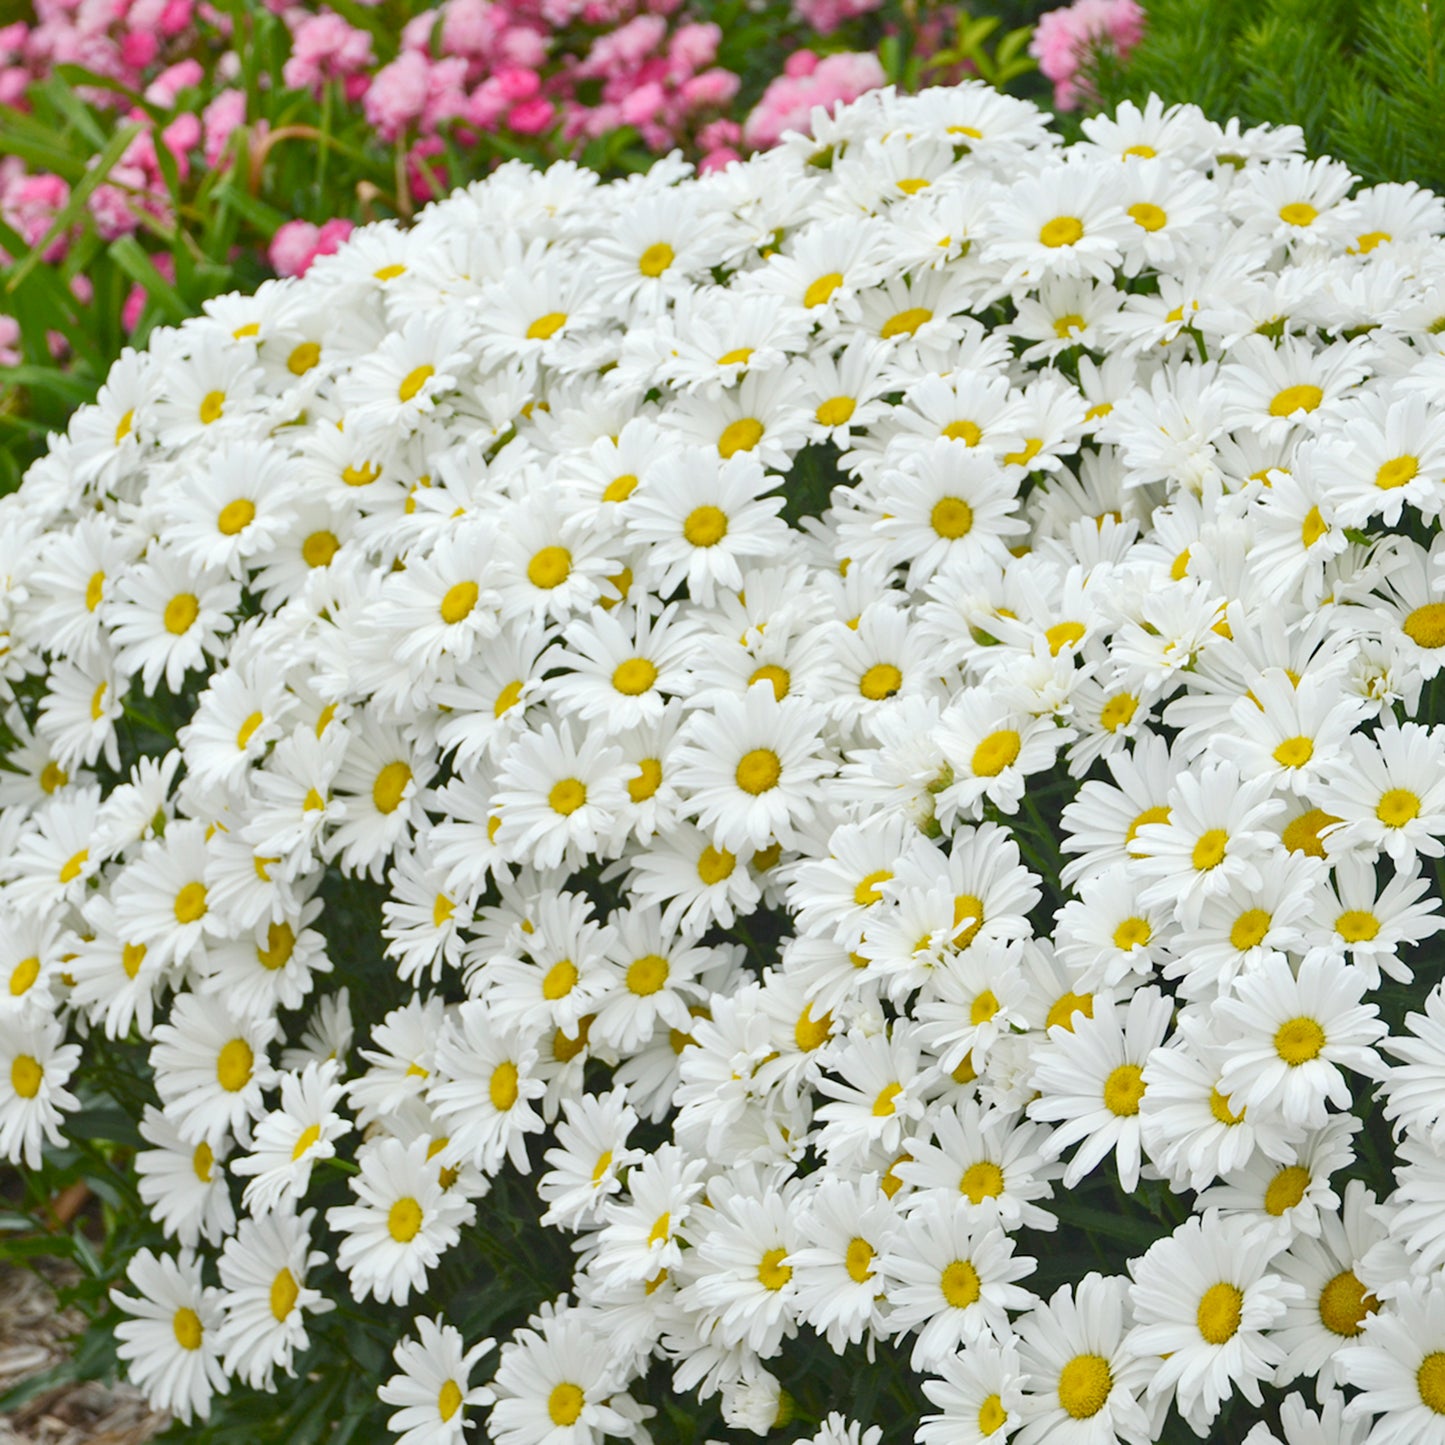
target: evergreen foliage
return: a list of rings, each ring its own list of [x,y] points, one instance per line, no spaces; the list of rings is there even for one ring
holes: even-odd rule
[[[1244,125],[1294,123],[1303,127],[1310,152],[1344,159],[1367,183],[1410,180],[1436,190],[1445,189],[1445,153],[1438,139],[1445,116],[1445,4],[1440,0],[1151,0],[1146,37],[1124,65],[1112,56],[1099,56],[1093,77],[1100,107],[1111,108],[1127,98],[1140,104],[1153,91],[1169,102],[1194,102],[1215,117],[1237,116]]]

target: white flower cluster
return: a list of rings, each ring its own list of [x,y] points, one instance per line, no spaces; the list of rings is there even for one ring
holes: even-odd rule
[[[500,1445],[648,1439],[649,1407],[628,1389],[657,1360],[738,1428],[767,1432],[791,1407],[770,1364],[804,1331],[854,1360],[899,1350],[926,1376],[928,1445],[1148,1445],[1176,1413],[1203,1436],[1231,1396],[1308,1381],[1278,1412],[1286,1445],[1445,1440],[1445,1000],[1433,986],[1405,1018],[1412,959],[1443,924],[1433,871],[1445,849],[1445,732],[1412,719],[1445,659],[1445,204],[1408,184],[1357,191],[1343,164],[1302,159],[1299,132],[1216,126],[1191,107],[1124,109],[1063,149],[1033,106],[973,87],[868,98],[772,153],[699,180],[674,161],[608,186],[578,167],[506,168],[400,228],[372,226],[302,279],[227,298],[124,361],[0,512],[0,666],[10,697],[0,824],[0,1154],[34,1166],[78,1100],[87,1036],[146,1041],[157,1102],[140,1121],[139,1190],[179,1252],[136,1257],[119,1333],[135,1379],[187,1420],[233,1382],[264,1390],[305,1351],[333,1257],[356,1299],[414,1305],[442,1256],[487,1228],[488,1181],[504,1169],[534,1178],[546,1225],[571,1235],[576,1273],[500,1350],[408,1309],[385,1400],[405,1445],[450,1445],[475,1413]],[[1042,1297],[1028,1287],[1048,1230],[1125,1229],[1141,1186],[1177,1228],[1137,1205],[1140,1247]],[[389,978],[367,970],[323,881],[345,874],[376,893]],[[350,1164],[350,1204],[315,1209],[318,1164]],[[834,1415],[816,1441],[875,1442],[878,1431]]]

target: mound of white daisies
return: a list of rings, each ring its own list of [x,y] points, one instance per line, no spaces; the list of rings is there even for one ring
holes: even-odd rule
[[[575,166],[507,167],[400,228],[373,225],[303,278],[224,298],[126,358],[0,512],[0,1156],[33,1169],[107,1083],[93,1059],[132,1056],[142,1148],[129,1163],[157,1229],[114,1297],[120,1354],[152,1400],[187,1422],[300,1376],[350,1368],[314,1343],[327,1310],[392,1321],[396,1373],[372,1383],[405,1445],[647,1442],[659,1392],[743,1429],[822,1441],[1093,1445],[1198,1436],[1303,1445],[1445,1442],[1445,1008],[1437,981],[1445,748],[1434,681],[1445,657],[1445,203],[1408,184],[1357,190],[1345,165],[1303,158],[1298,130],[1219,127],[1191,108],[1124,109],[1066,149],[1032,106],[972,87],[869,97],[774,152],[699,180],[676,160],[612,185]],[[499,1175],[532,1192],[567,1261],[535,1314],[494,1341],[463,1335],[430,1294],[441,1274],[483,1279]],[[796,1415],[787,1371],[810,1336],[847,1387],[885,1359],[922,1376],[921,1418]]]

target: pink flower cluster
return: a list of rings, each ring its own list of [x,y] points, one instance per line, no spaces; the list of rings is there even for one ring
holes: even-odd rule
[[[1126,56],[1142,39],[1146,15],[1136,0],[1073,0],[1072,4],[1044,13],[1037,23],[1029,48],[1043,75],[1055,84],[1055,105],[1061,110],[1073,110],[1087,97],[1078,74],[1096,47],[1111,48],[1121,58]]]
[[[772,81],[742,128],[742,139],[750,148],[761,149],[775,145],[786,131],[808,132],[810,114],[816,105],[830,109],[839,101],[847,102],[884,83],[885,75],[877,57],[870,53],[836,53],[821,59],[808,50],[798,50],[786,60],[783,74]]]

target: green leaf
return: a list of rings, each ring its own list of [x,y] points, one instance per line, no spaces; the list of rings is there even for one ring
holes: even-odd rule
[[[94,165],[73,188],[66,204],[56,215],[47,233],[12,270],[6,284],[6,292],[13,294],[24,280],[39,264],[50,245],[80,219],[91,195],[108,177],[133,139],[142,129],[139,123],[130,123],[116,133],[98,155]]]
[[[174,321],[184,320],[192,311],[175,287],[163,277],[134,236],[122,236],[112,243],[107,252],[125,274],[142,287],[150,298]]]

